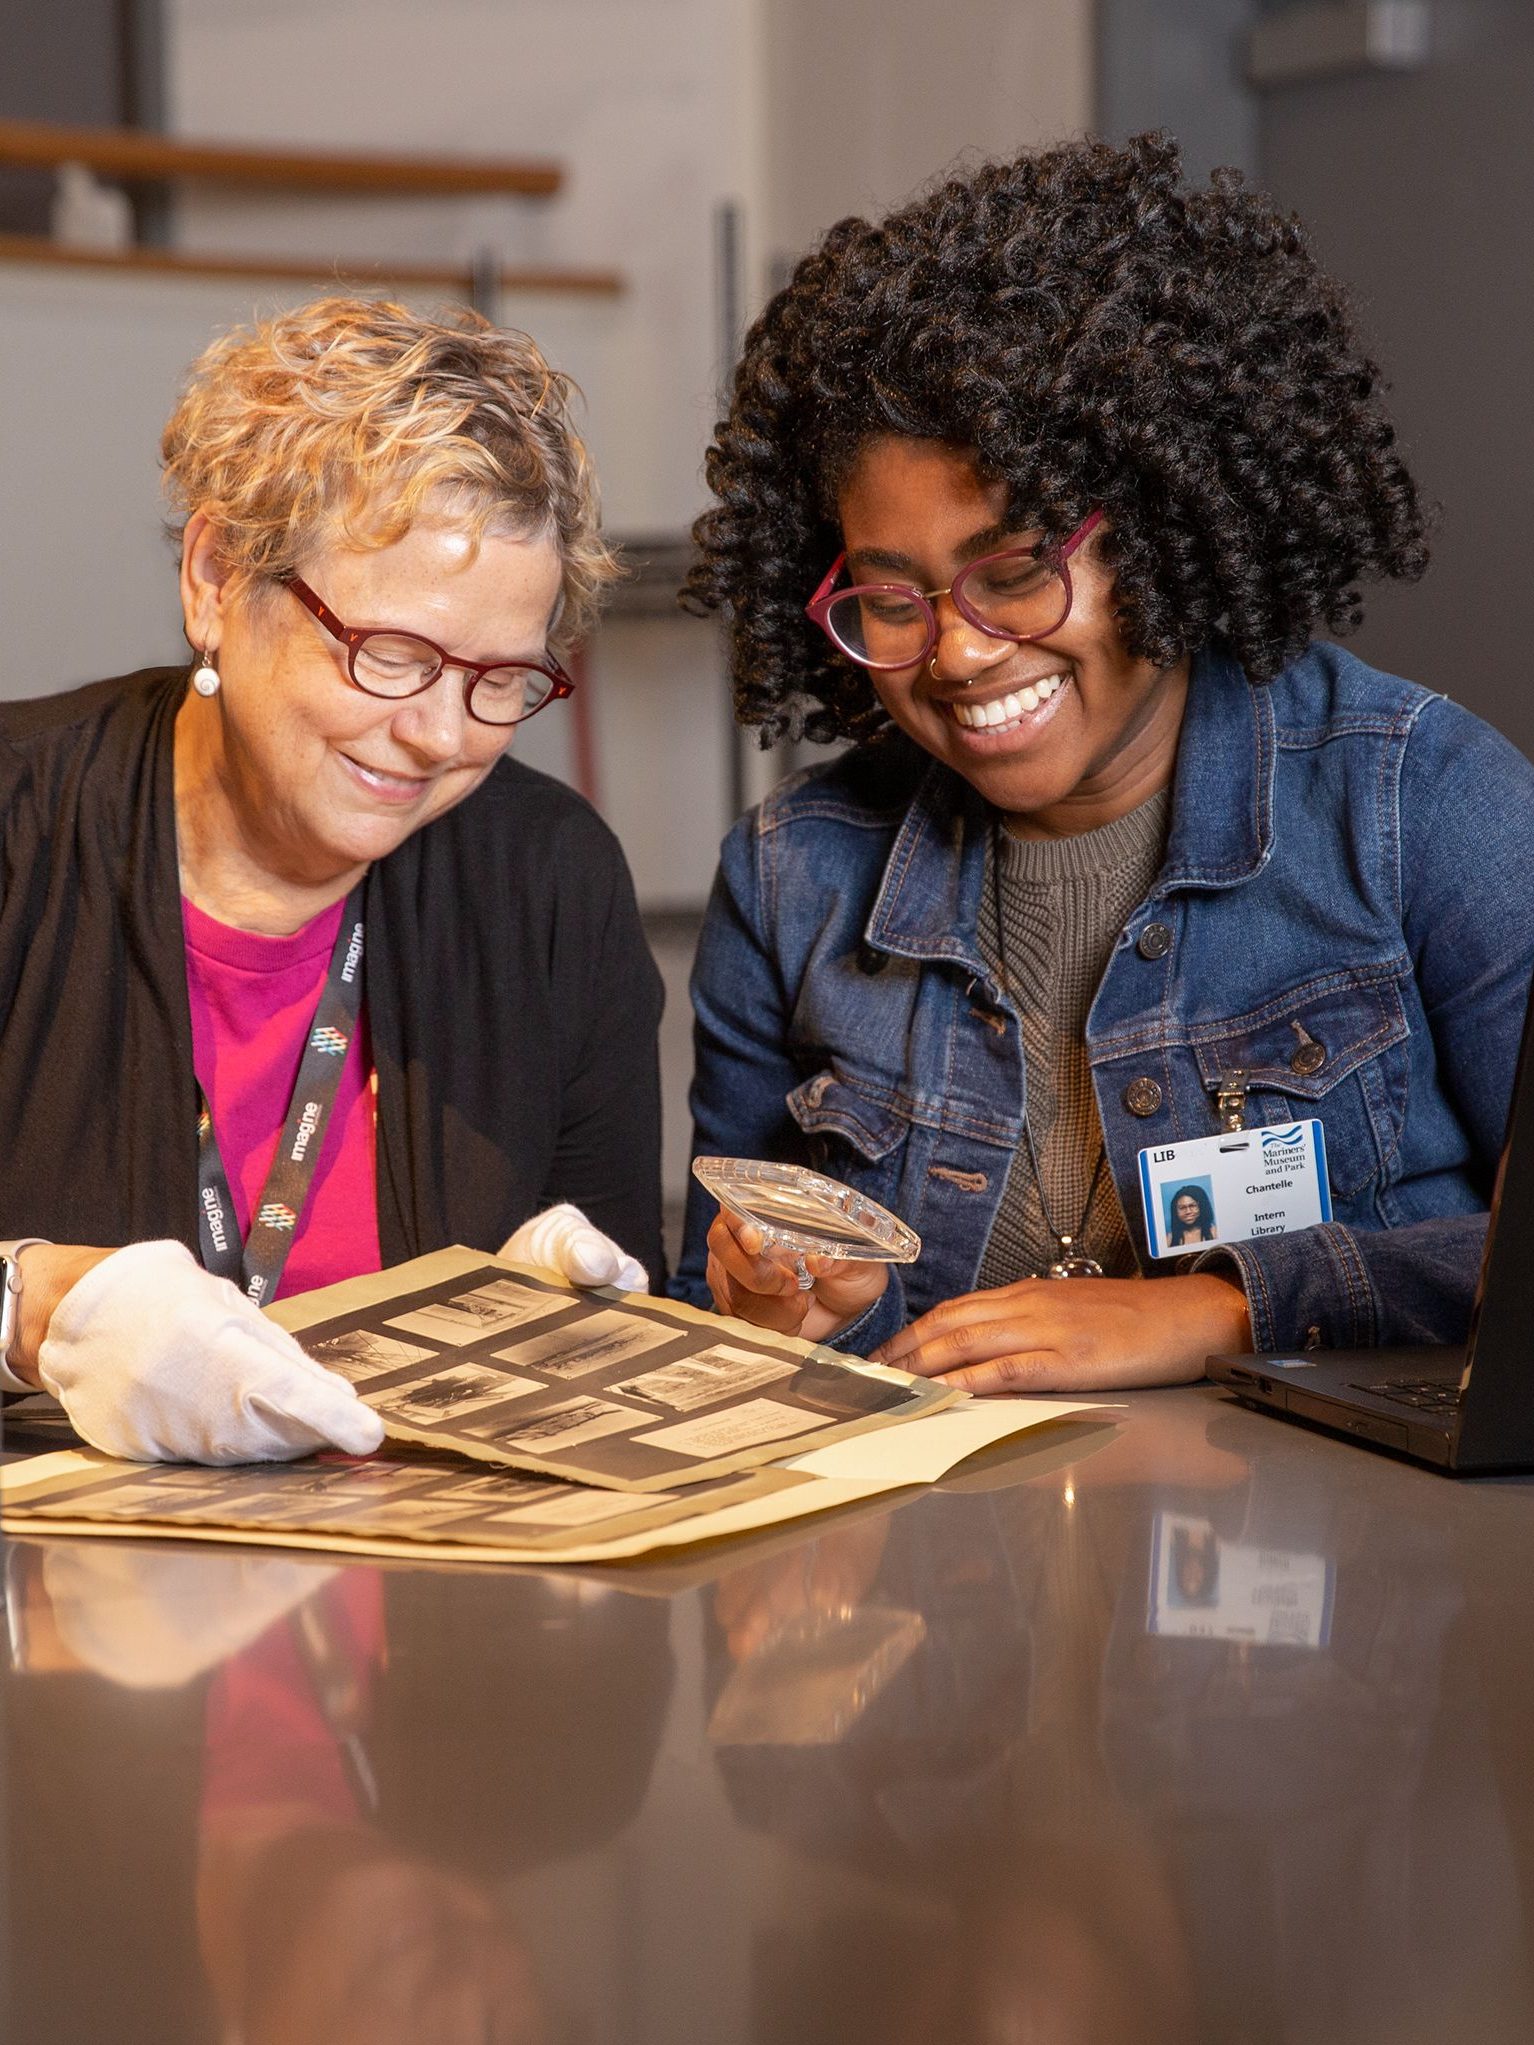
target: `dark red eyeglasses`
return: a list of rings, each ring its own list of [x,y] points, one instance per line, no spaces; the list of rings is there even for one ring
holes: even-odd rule
[[[926,660],[939,644],[940,630],[933,601],[947,595],[962,618],[988,636],[1024,643],[1044,638],[1065,623],[1074,598],[1068,561],[1102,521],[1103,511],[1097,509],[1057,548],[1043,545],[1008,549],[982,556],[961,569],[947,589],[924,591],[899,583],[855,585],[838,590],[834,587],[845,565],[846,554],[839,555],[805,610],[842,653],[873,671],[897,671]]]
[[[373,697],[404,700],[430,689],[448,667],[465,674],[465,705],[469,716],[487,725],[506,726],[526,720],[551,701],[570,696],[576,684],[551,655],[542,662],[475,662],[459,659],[422,636],[398,631],[348,627],[300,577],[288,574],[283,583],[345,650],[347,676],[356,687]]]

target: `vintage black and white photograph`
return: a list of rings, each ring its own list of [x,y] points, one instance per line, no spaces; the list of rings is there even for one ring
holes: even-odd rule
[[[432,1483],[427,1494],[462,1501],[465,1510],[486,1511],[508,1508],[562,1492],[563,1480],[543,1476],[519,1474],[508,1467],[492,1474],[485,1473],[483,1465],[475,1465],[479,1474],[449,1476]]]
[[[634,1436],[637,1443],[673,1454],[704,1459],[719,1457],[825,1427],[824,1417],[775,1400],[756,1398],[712,1415],[655,1429]]]
[[[396,1415],[414,1425],[428,1426],[452,1423],[485,1408],[547,1389],[539,1380],[466,1362],[421,1381],[376,1393],[370,1402],[387,1415]]]
[[[130,1518],[153,1516],[182,1507],[195,1509],[222,1495],[208,1487],[199,1492],[161,1489],[149,1476],[141,1481],[130,1480],[111,1485],[86,1485],[73,1488],[69,1498],[90,1496],[92,1509]],[[64,1510],[64,1501],[50,1496],[38,1506],[38,1510]]]
[[[483,1422],[463,1430],[474,1437],[501,1446],[509,1452],[544,1457],[632,1428],[643,1421],[633,1409],[617,1406],[605,1401],[588,1397],[569,1400],[529,1418],[490,1425]]]
[[[787,1472],[688,1476],[683,1486],[618,1488],[577,1478],[469,1463],[447,1446],[411,1448],[401,1444],[370,1460],[328,1453],[291,1464],[207,1468],[122,1466],[111,1476],[73,1456],[58,1459],[73,1466],[31,1490],[24,1511],[39,1521],[99,1522],[102,1532],[122,1526],[194,1529],[237,1542],[269,1536],[290,1545],[340,1549],[359,1538],[552,1553],[740,1503],[796,1482]],[[522,1423],[540,1449],[646,1424],[642,1414],[591,1398],[566,1398],[554,1412]]]
[[[485,1525],[509,1527],[543,1525],[553,1527],[592,1526],[673,1503],[678,1494],[667,1492],[650,1492],[637,1497],[633,1493],[568,1487],[528,1502],[481,1514]]]
[[[250,1472],[247,1482],[256,1488],[322,1494],[342,1488],[354,1494],[366,1490],[374,1494],[405,1492],[431,1476],[431,1468],[413,1461],[380,1457],[362,1462],[337,1457],[276,1466]]]
[[[338,1513],[350,1509],[348,1501],[333,1490],[307,1490],[274,1488],[264,1491],[251,1490],[194,1500],[160,1494],[155,1508],[156,1516],[200,1523],[212,1520],[233,1526],[255,1528],[293,1524],[308,1525],[330,1519]]]
[[[399,1369],[407,1365],[431,1360],[437,1352],[373,1329],[355,1328],[304,1346],[315,1360],[356,1384]]]
[[[615,1309],[606,1308],[495,1352],[498,1357],[560,1379],[576,1379],[599,1371],[619,1369],[659,1349],[674,1345],[683,1331],[674,1326]]]
[[[388,1533],[432,1538],[448,1528],[475,1520],[473,1507],[450,1498],[417,1494],[397,1499],[370,1500],[347,1509],[347,1531]]]
[[[241,1473],[239,1480],[215,1494],[220,1515],[247,1525],[285,1523],[377,1501],[392,1502],[420,1490],[431,1478],[430,1466],[384,1459],[376,1462],[324,1461],[266,1468],[262,1473]],[[176,1494],[167,1495],[157,1482],[151,1492],[163,1511],[174,1512],[182,1501]],[[205,1498],[187,1499],[187,1510],[201,1510],[210,1502]]]
[[[199,1494],[222,1487],[228,1474],[238,1475],[247,1470],[253,1475],[265,1475],[270,1466],[260,1464],[243,1466],[161,1465],[153,1468],[153,1482],[157,1490],[182,1491]]]
[[[455,1346],[464,1346],[546,1318],[567,1309],[572,1301],[566,1296],[538,1292],[505,1280],[473,1288],[389,1319],[387,1326]]]
[[[794,1375],[795,1361],[752,1352],[726,1344],[718,1345],[609,1386],[612,1391],[684,1413],[712,1406]]]
[[[304,1342],[318,1351],[341,1335],[353,1359],[377,1354],[356,1340],[359,1321],[386,1343],[432,1343],[431,1352],[360,1388],[394,1438],[602,1488],[646,1492],[680,1481],[689,1485],[789,1456],[815,1438],[948,1404],[948,1390],[907,1383],[785,1340],[638,1300],[601,1300],[482,1264],[459,1267],[429,1287],[413,1276],[461,1252],[420,1260],[391,1299],[372,1296],[303,1329]]]

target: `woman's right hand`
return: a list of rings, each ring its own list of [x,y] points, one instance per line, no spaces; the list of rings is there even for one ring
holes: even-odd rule
[[[815,1282],[812,1290],[799,1287],[791,1252],[764,1249],[761,1228],[722,1208],[709,1229],[707,1279],[717,1310],[775,1332],[791,1334],[810,1341],[827,1341],[873,1305],[882,1295],[889,1281],[889,1267],[882,1263],[809,1256],[804,1263]]]
[[[235,1286],[202,1270],[182,1243],[156,1240],[104,1254],[39,1245],[22,1252],[22,1304],[37,1313],[47,1312],[46,1330],[37,1330],[34,1370],[23,1352],[21,1371],[59,1399],[76,1431],[93,1446],[116,1457],[218,1464],[294,1459],[332,1446],[352,1455],[370,1455],[383,1442],[382,1424],[346,1381],[309,1358],[290,1334],[265,1317]],[[48,1295],[71,1270],[69,1257],[83,1267],[53,1304]]]

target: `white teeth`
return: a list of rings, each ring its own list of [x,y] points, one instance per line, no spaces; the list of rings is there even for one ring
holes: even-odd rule
[[[1054,675],[983,705],[959,701],[950,705],[955,720],[962,726],[973,729],[991,728],[1011,723],[1032,712],[1055,695],[1062,685],[1064,677]]]

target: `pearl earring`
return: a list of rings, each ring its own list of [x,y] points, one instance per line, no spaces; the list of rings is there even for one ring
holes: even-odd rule
[[[192,678],[192,686],[197,693],[205,698],[210,698],[217,694],[221,685],[221,678],[217,669],[212,665],[211,652],[205,649],[200,664],[194,672]]]

